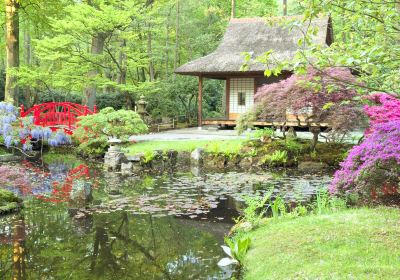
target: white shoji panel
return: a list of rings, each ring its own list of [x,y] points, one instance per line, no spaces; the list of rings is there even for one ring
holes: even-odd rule
[[[244,113],[252,107],[254,103],[254,78],[230,78],[230,87],[229,110],[230,113]],[[246,102],[244,106],[239,105],[239,92],[245,93],[246,98],[245,102]]]

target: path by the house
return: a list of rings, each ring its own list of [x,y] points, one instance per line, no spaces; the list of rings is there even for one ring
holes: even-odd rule
[[[200,129],[196,127],[194,128],[187,128],[170,130],[156,133],[152,133],[143,135],[139,135],[131,136],[129,140],[133,140],[137,142],[146,141],[173,141],[208,140],[222,140],[245,139],[251,137],[251,132],[246,132],[240,135],[234,130],[210,130],[206,128]],[[357,143],[358,139],[362,138],[363,132],[361,131],[357,131],[346,137],[346,142]],[[297,137],[301,139],[312,139],[312,134],[309,132],[297,132]],[[276,134],[278,136],[282,136],[282,133],[278,131]],[[323,137],[320,137],[320,141],[325,141]]]

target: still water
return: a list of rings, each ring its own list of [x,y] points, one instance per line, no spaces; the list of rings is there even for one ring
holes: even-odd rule
[[[254,173],[228,172],[205,173],[187,170],[181,173],[135,177],[124,177],[114,174],[106,174],[94,167],[81,162],[65,162],[58,160],[42,165],[27,162],[10,167],[11,175],[3,186],[25,198],[24,209],[18,213],[0,218],[0,279],[199,279],[229,279],[236,273],[234,267],[222,268],[216,264],[224,255],[220,246],[243,205],[243,197],[262,193],[270,188],[287,200],[301,200],[311,196],[317,188],[326,186],[331,177],[323,175],[297,174],[292,171]],[[70,200],[71,187],[78,181],[90,182],[93,199],[86,210],[77,210]]]

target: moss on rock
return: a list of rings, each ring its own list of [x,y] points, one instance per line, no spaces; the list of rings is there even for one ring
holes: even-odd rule
[[[18,209],[20,205],[21,201],[15,194],[10,191],[3,189],[0,188],[0,215],[9,213]]]

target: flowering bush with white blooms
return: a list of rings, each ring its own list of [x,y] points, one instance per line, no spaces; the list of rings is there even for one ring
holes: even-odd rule
[[[29,151],[32,150],[32,143],[39,141],[46,141],[51,146],[57,146],[69,144],[71,143],[71,139],[65,134],[63,130],[58,130],[54,131],[48,127],[36,126],[33,123],[33,117],[20,118],[19,115],[18,108],[8,103],[0,102],[0,144],[8,148],[16,147],[21,148],[25,151]]]

